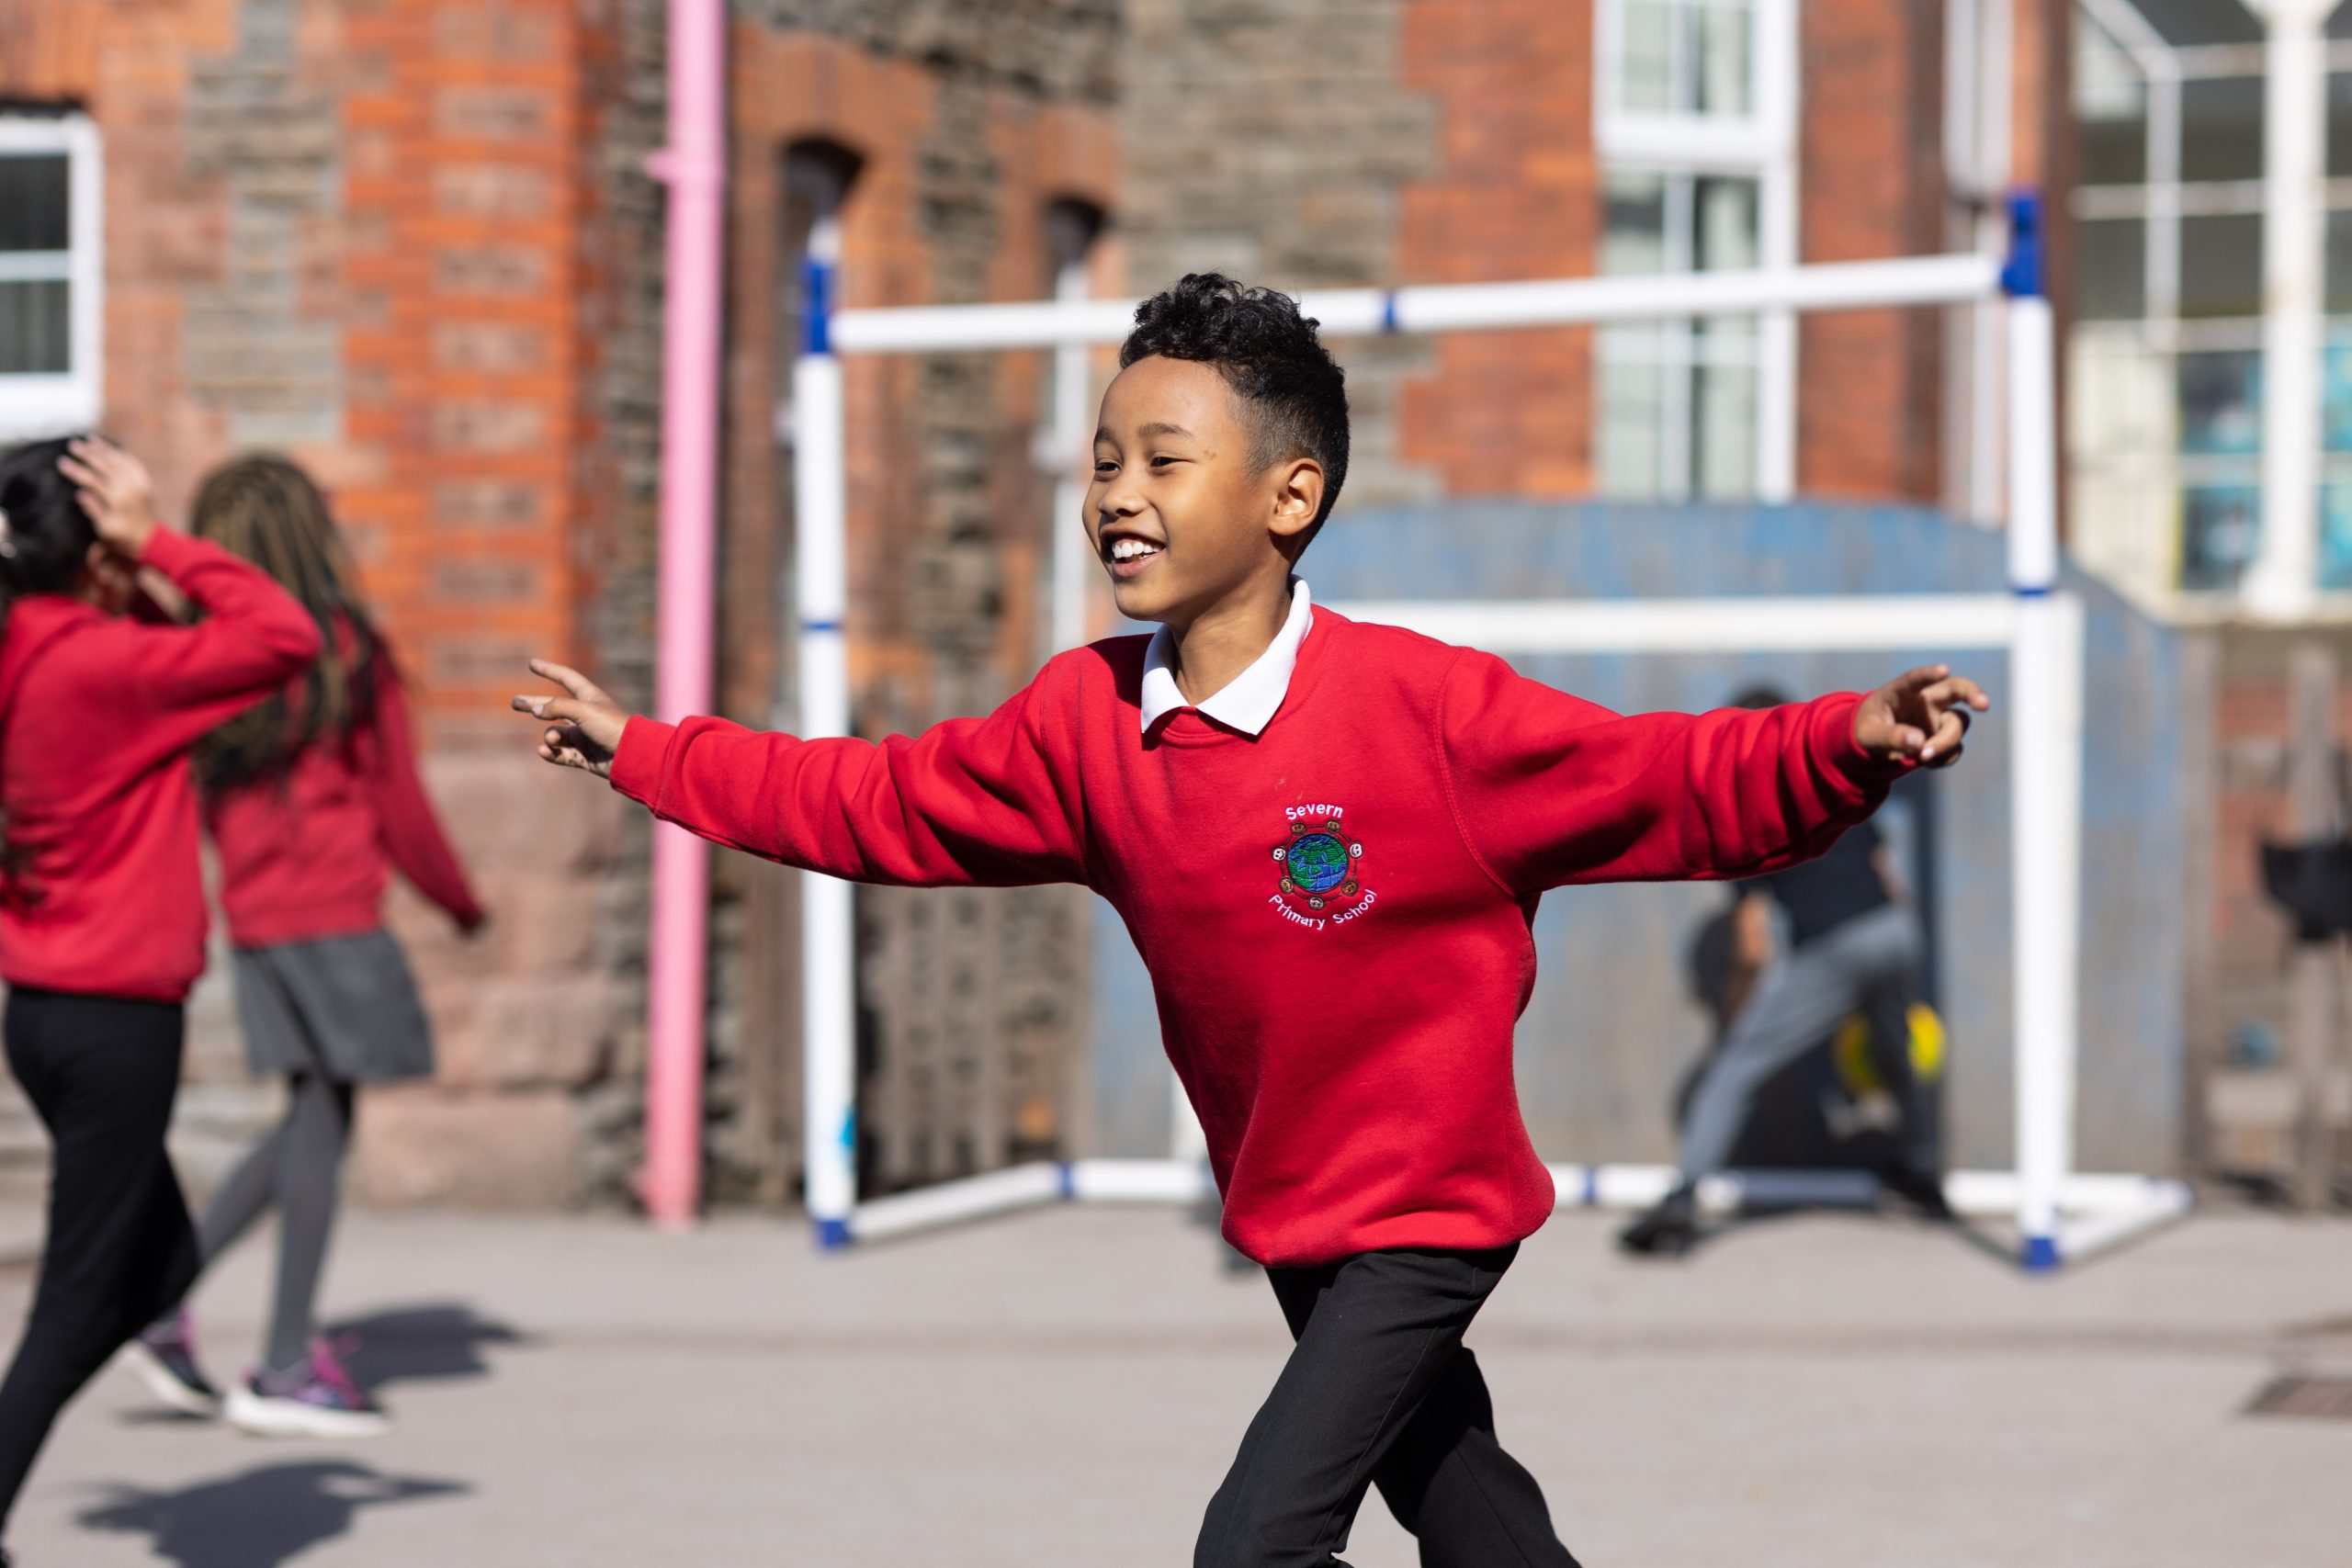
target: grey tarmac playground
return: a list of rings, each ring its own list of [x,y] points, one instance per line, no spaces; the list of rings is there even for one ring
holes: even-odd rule
[[[527,1565],[860,1568],[1086,1568],[1188,1563],[1194,1525],[1286,1343],[1263,1280],[1225,1271],[1205,1232],[1170,1212],[1052,1211],[842,1257],[816,1257],[797,1223],[729,1216],[690,1235],[660,1235],[620,1216],[537,1218],[353,1213],[340,1235],[326,1304],[401,1425],[390,1438],[344,1445],[270,1442],[161,1416],[123,1371],[110,1371],[69,1411],[22,1504],[12,1546],[22,1568]],[[2219,1211],[2058,1280],[2026,1280],[1954,1237],[1901,1221],[1819,1216],[1751,1225],[1679,1264],[1637,1267],[1612,1255],[1608,1217],[1564,1214],[1532,1240],[1471,1337],[1498,1393],[1501,1435],[1543,1479],[1566,1539],[1590,1568],[2339,1567],[2352,1562],[2352,1420],[2246,1413],[2279,1376],[2352,1377],[2352,1224]],[[225,1376],[253,1349],[271,1249],[249,1242],[199,1296],[209,1362]],[[0,1210],[0,1237],[19,1259],[0,1274],[11,1338],[25,1303],[36,1213]],[[1412,1546],[1373,1500],[1349,1555],[1356,1568],[1410,1568]]]

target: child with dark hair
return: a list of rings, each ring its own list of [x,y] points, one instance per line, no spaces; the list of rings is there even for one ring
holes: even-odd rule
[[[0,809],[5,811],[6,863],[0,865],[0,976],[8,986],[4,1031],[9,1066],[53,1139],[54,1158],[41,1271],[26,1331],[0,1391],[0,1520],[4,1520],[58,1412],[119,1346],[185,1290],[198,1265],[194,1234],[164,1147],[183,1052],[183,998],[203,967],[205,920],[190,750],[207,732],[271,691],[319,653],[320,635],[301,608],[264,574],[216,547],[159,527],[144,468],[119,448],[88,439],[27,445],[0,464]],[[194,626],[164,625],[139,614],[145,573],[157,574],[205,614]]]
[[[273,1205],[279,1213],[277,1280],[262,1365],[229,1391],[224,1405],[231,1423],[261,1436],[363,1437],[389,1430],[389,1419],[314,1330],[315,1301],[336,1210],[356,1084],[430,1076],[435,1063],[430,1028],[401,947],[382,925],[381,902],[393,866],[469,934],[485,919],[420,782],[402,685],[390,650],[362,604],[351,559],[323,496],[303,470],[281,457],[254,454],[216,468],[198,490],[192,530],[259,568],[294,594],[322,635],[322,652],[277,691],[206,737],[196,752],[207,822],[218,848],[242,1021],[252,1070],[287,1077],[289,1107],[284,1122],[246,1155],[206,1210],[198,1232],[207,1267]],[[150,1326],[136,1343],[133,1360],[159,1398],[188,1414],[216,1414],[224,1403],[196,1360],[190,1320],[184,1308]]]
[[[1102,402],[1084,522],[1125,614],[1160,628],[1062,654],[996,713],[883,741],[796,739],[698,716],[673,726],[628,715],[576,671],[534,662],[565,694],[514,699],[542,721],[541,756],[601,774],[662,818],[751,852],[849,879],[916,886],[1081,882],[1119,909],[1152,975],[1167,1048],[1206,1134],[1230,1242],[1266,1269],[1296,1346],[1208,1509],[1193,1556],[1199,1568],[1332,1568],[1373,1483],[1434,1566],[1569,1565],[1535,1482],[1498,1444],[1491,1400],[1463,1333],[1555,1200],[1515,1101],[1510,1037],[1534,978],[1531,922],[1543,891],[1572,883],[1746,875],[1797,863],[1871,813],[1898,772],[1953,759],[1976,687],[1940,670],[1916,671],[1873,692],[1767,711],[1622,717],[1518,676],[1499,659],[1317,609],[1293,570],[1338,495],[1349,456],[1343,376],[1288,298],[1199,274],[1144,304]]]

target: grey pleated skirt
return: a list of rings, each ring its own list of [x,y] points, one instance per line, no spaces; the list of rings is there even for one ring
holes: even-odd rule
[[[259,1075],[313,1073],[339,1082],[368,1082],[427,1077],[435,1071],[431,1028],[401,949],[387,931],[234,950],[233,962],[236,992],[250,1067]]]

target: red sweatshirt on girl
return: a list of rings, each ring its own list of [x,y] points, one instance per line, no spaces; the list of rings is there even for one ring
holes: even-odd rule
[[[264,695],[317,656],[322,641],[310,615],[266,573],[209,543],[158,529],[142,557],[209,614],[194,626],[155,625],[119,615],[60,593],[28,594],[10,605],[0,644],[0,809],[5,809],[7,863],[0,873],[0,976],[11,985],[144,999],[180,1000],[203,968],[206,919],[198,859],[198,806],[187,750],[203,734]]]
[[[1488,1248],[1526,1237],[1553,1212],[1554,1188],[1520,1118],[1511,1038],[1536,974],[1531,923],[1542,892],[1573,883],[1739,877],[1795,864],[1871,812],[1903,767],[1871,758],[1853,740],[1854,694],[1778,709],[1623,717],[1515,674],[1500,659],[1316,609],[1280,709],[1254,739],[1182,708],[1145,733],[1138,705],[1147,638],[1117,638],[1060,656],[992,716],[942,723],[915,739],[799,740],[707,718],[628,721],[611,771],[612,784],[670,821],[757,855],[858,881],[922,886],[1082,882],[1123,915],[1152,976],[1166,1046],[1205,1131],[1231,1242],[1261,1263],[1307,1266],[1384,1247]]]
[[[380,643],[373,665],[373,711],[340,742],[324,738],[305,748],[282,773],[262,777],[207,799],[206,818],[220,855],[222,903],[232,943],[252,947],[367,933],[382,928],[381,901],[393,866],[464,930],[479,924],[483,915],[419,779],[409,708],[390,649]],[[304,675],[286,686],[288,707],[307,700]]]

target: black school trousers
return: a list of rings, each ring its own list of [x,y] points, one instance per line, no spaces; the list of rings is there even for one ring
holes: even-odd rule
[[[1463,1335],[1516,1254],[1516,1246],[1487,1251],[1397,1250],[1375,1252],[1314,1268],[1267,1270],[1296,1345],[1208,1509],[1195,1551],[1194,1568],[1346,1568],[1339,1559],[1368,1486],[1376,1483],[1392,1513],[1419,1540],[1422,1568],[1577,1568],[1556,1536],[1537,1483],[1498,1445],[1489,1393]]]
[[[18,988],[11,989],[0,1025],[9,1066],[51,1135],[53,1158],[46,1236],[38,1286],[23,1337],[0,1391],[0,1527],[60,1411],[119,1347],[189,1288],[199,1263],[195,1231],[164,1146],[180,1075],[184,1011],[178,1004]]]

